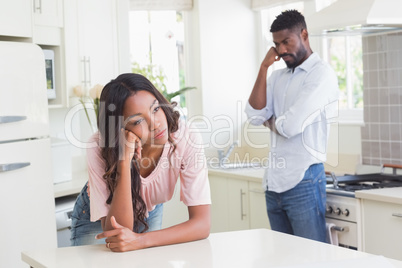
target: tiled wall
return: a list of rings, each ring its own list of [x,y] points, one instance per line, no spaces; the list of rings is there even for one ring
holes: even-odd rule
[[[364,119],[365,125],[362,129],[361,133],[362,137],[362,156],[363,164],[374,165],[379,165],[385,163],[402,164],[402,32],[363,37],[363,58],[364,80],[363,84],[364,90]]]

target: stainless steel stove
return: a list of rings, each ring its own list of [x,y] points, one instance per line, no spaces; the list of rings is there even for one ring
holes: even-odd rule
[[[355,199],[355,191],[394,187],[402,187],[402,175],[397,175],[396,171],[397,167],[402,169],[402,166],[386,165],[386,163],[383,167],[393,167],[393,174],[380,173],[357,175],[351,175],[337,176],[333,173],[327,171],[327,190],[326,221],[335,225],[333,228],[337,231],[339,244],[341,246],[358,250],[362,248],[361,213],[360,199]]]

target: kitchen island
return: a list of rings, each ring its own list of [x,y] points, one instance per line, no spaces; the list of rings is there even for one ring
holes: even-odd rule
[[[129,267],[133,268],[138,267],[144,268],[151,267],[159,268],[164,267],[218,268],[235,267],[247,268],[252,267],[303,267],[307,268],[322,267],[340,267],[344,268],[353,267],[362,267],[366,268],[375,267],[385,268],[389,267],[402,268],[402,262],[382,257],[314,241],[265,229],[255,229],[251,230],[217,233],[212,234],[206,239],[193,242],[146,249],[122,253],[113,253],[103,245],[97,245],[51,249],[40,249],[22,253],[22,260],[34,268],[49,267],[55,267],[59,268],[70,267]]]

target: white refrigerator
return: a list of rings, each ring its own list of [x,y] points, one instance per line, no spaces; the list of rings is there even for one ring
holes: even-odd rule
[[[51,148],[49,134],[49,126],[46,79],[44,54],[39,46],[30,43],[14,42],[0,42],[0,216],[0,267],[28,267],[21,260],[21,251],[27,251],[40,248],[57,248],[53,183],[51,175]]]

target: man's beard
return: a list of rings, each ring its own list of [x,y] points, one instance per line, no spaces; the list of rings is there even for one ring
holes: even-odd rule
[[[302,45],[298,51],[297,51],[296,55],[290,54],[281,54],[280,57],[287,56],[289,56],[293,58],[295,60],[292,62],[287,62],[285,61],[286,64],[289,69],[293,69],[299,65],[300,65],[301,60],[304,58],[307,52],[307,51]]]

